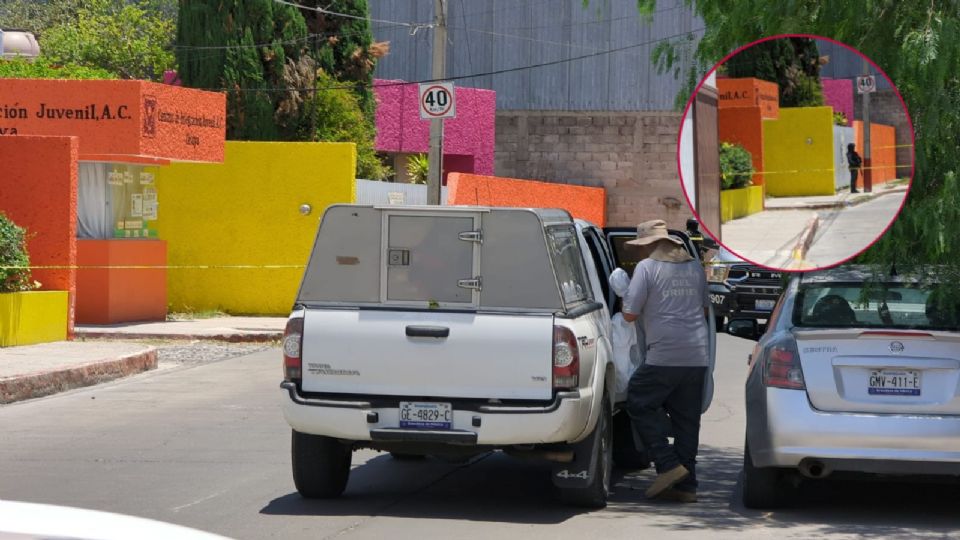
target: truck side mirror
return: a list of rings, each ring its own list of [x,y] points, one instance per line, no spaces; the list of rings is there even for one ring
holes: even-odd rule
[[[757,341],[761,335],[760,328],[757,321],[749,319],[732,319],[727,324],[727,333],[734,336]]]

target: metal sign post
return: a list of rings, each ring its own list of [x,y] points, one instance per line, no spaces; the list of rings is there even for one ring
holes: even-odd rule
[[[864,76],[857,77],[857,88],[862,97],[863,123],[863,191],[866,192],[872,192],[872,175],[871,142],[870,103],[870,96],[876,89],[875,77],[869,74],[870,65],[864,58],[863,64]]]
[[[427,203],[433,205],[441,205],[442,159],[443,115],[427,115],[431,118],[428,180]],[[435,0],[434,18],[435,22],[432,57],[432,75],[434,80],[443,80],[446,76],[446,51],[447,43],[446,20],[447,11],[445,0]],[[424,88],[421,84],[420,103],[422,119],[424,117],[425,101]],[[451,83],[450,104],[452,108],[452,85]],[[438,96],[434,95],[435,105],[439,100]]]
[[[440,198],[442,179],[442,170],[443,122],[445,118],[455,118],[455,93],[453,83],[449,82],[439,82],[437,83],[424,83],[419,85],[419,106],[421,119],[427,119],[431,121],[429,163],[427,204],[441,204]]]

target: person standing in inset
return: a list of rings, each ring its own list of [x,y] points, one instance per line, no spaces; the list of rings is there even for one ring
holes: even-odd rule
[[[858,172],[862,164],[862,160],[859,154],[856,152],[854,143],[849,143],[847,147],[847,154],[846,152],[850,173],[850,193],[860,193],[857,189],[857,182]]]
[[[705,274],[699,262],[689,255],[680,239],[670,235],[663,219],[638,224],[636,239],[627,243],[639,251],[642,259],[637,265],[623,302],[623,318],[628,322],[641,321],[646,341],[645,361],[634,373],[629,382],[627,401],[629,414],[645,447],[656,465],[658,476],[646,492],[647,496],[683,502],[697,502],[695,466],[699,443],[700,420],[704,397],[704,385],[709,363],[707,313],[709,298]],[[663,410],[669,415],[672,433],[664,432]],[[667,441],[670,434],[675,438],[672,445]]]

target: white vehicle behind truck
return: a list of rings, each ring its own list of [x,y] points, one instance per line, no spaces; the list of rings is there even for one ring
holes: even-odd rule
[[[604,231],[585,222],[575,222],[566,211],[471,207],[384,207],[337,205],[325,212],[284,337],[283,412],[292,429],[293,478],[298,490],[304,497],[337,497],[346,487],[353,450],[365,448],[391,452],[397,458],[434,455],[464,459],[493,450],[553,461],[553,479],[563,501],[593,508],[606,505],[615,450],[618,461],[633,467],[647,467],[650,461],[637,447],[625,413],[613,419],[626,395],[618,395],[609,339],[612,299],[606,282],[616,260]]]

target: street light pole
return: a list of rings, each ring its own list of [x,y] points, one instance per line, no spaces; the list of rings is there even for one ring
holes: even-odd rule
[[[428,157],[429,166],[428,176],[427,203],[431,205],[441,205],[443,125],[443,118],[433,118],[430,124],[430,147]],[[433,48],[432,55],[432,79],[440,81],[446,78],[446,45],[447,39],[446,16],[446,0],[435,0]]]
[[[871,133],[870,110],[870,98],[871,92],[862,92],[863,120],[863,150],[864,154],[863,165],[863,190],[868,193],[872,191],[872,173],[871,150]],[[863,70],[864,76],[870,76],[870,67],[868,62],[864,57],[863,62]]]

